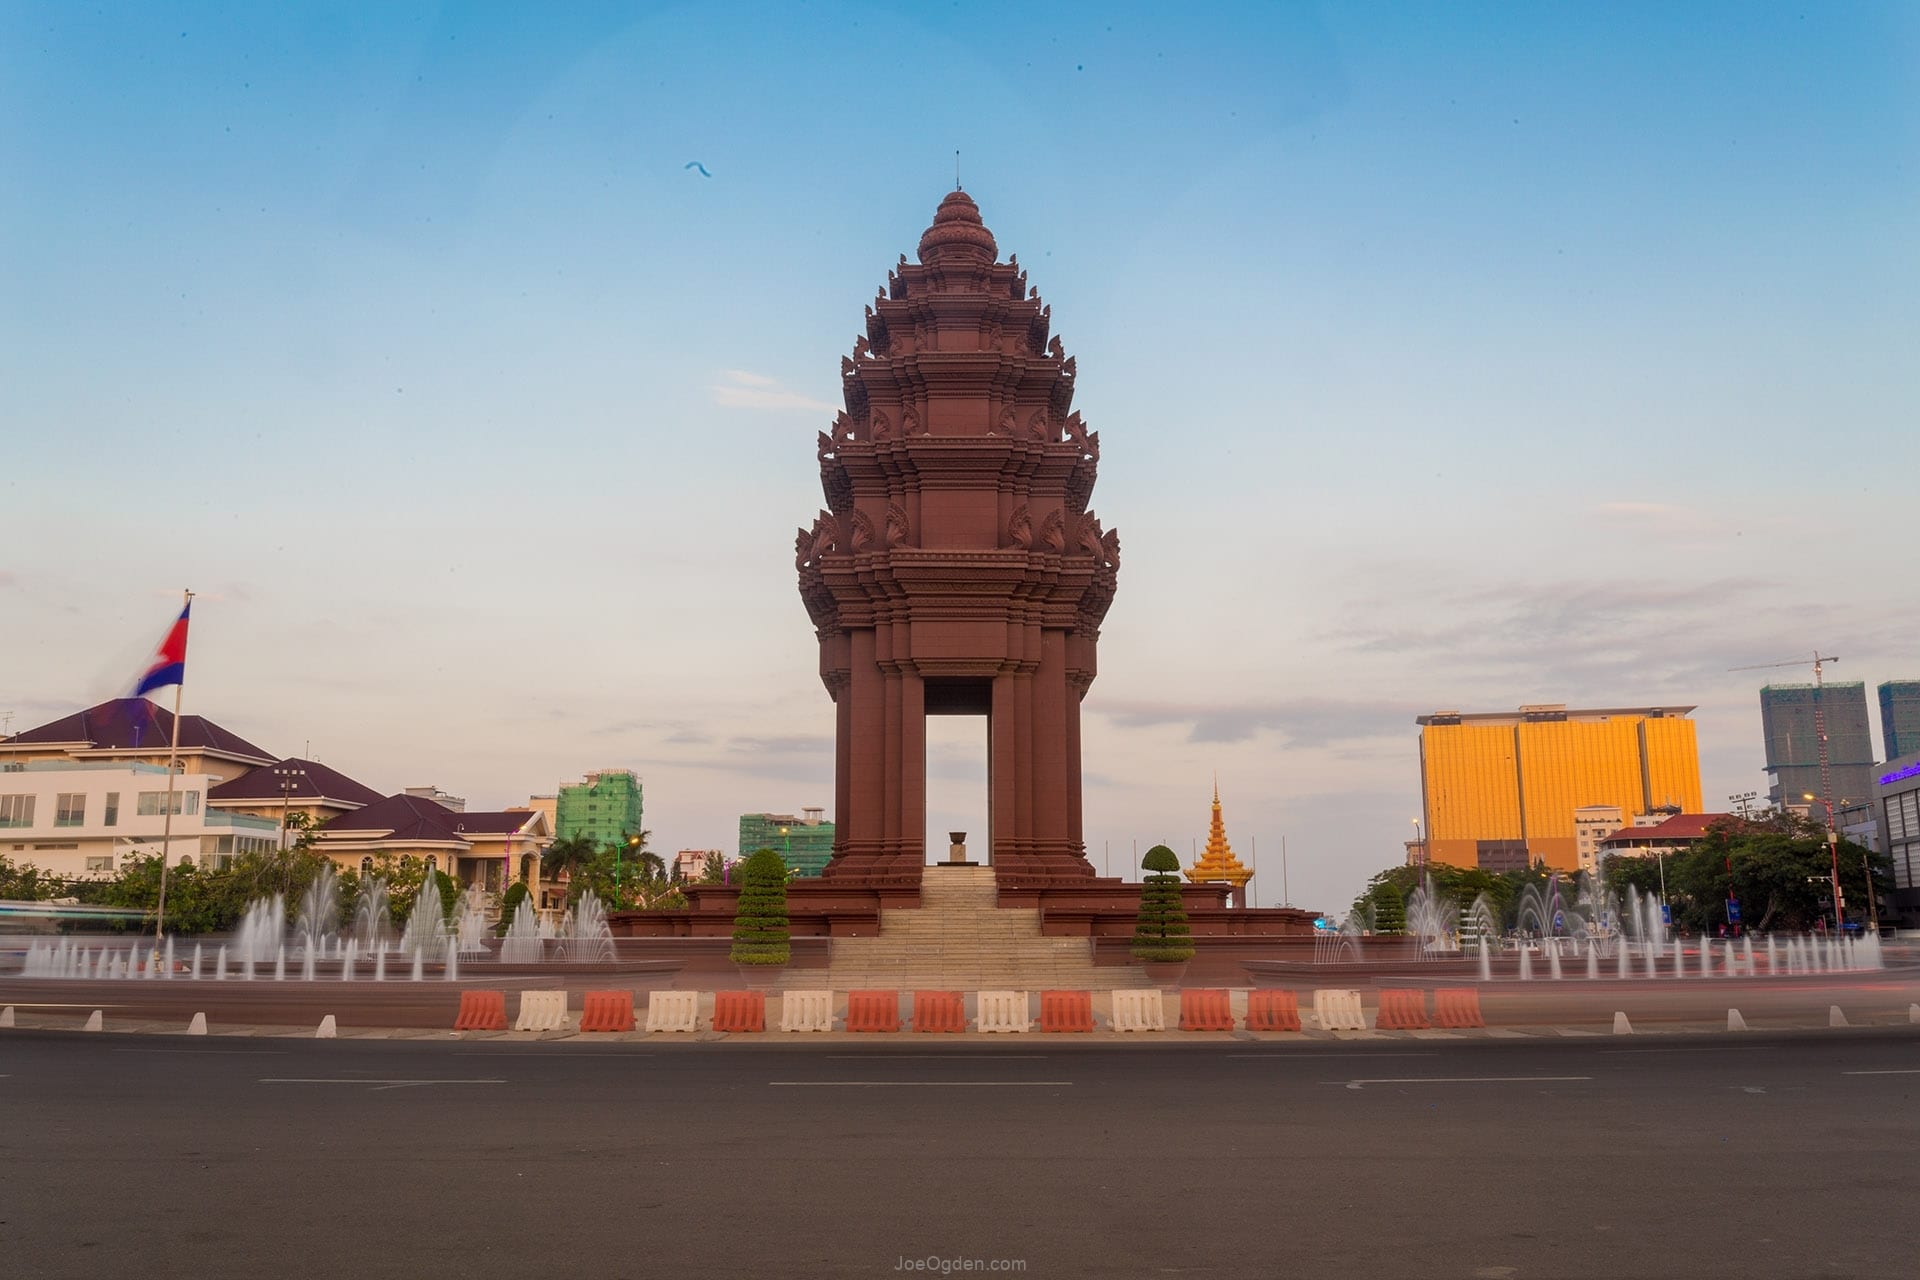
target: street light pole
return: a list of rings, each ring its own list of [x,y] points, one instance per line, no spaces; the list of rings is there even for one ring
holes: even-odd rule
[[[283,809],[280,827],[278,847],[281,853],[286,852],[290,812],[290,802],[291,790],[297,785],[296,779],[307,776],[304,768],[296,766],[288,766],[274,768],[275,777],[279,778],[283,796]]]
[[[1829,788],[1824,801],[1827,824],[1827,841],[1830,853],[1831,873],[1831,888],[1833,896],[1836,925],[1836,936],[1845,937],[1844,902],[1840,881],[1837,849],[1838,839],[1833,800]],[[1823,784],[1825,778],[1826,756],[1824,724],[1819,718],[1818,689],[1816,685],[1816,713],[1817,731],[1820,735],[1823,773]],[[1810,806],[1815,797],[1811,793],[1803,793],[1803,798]]]

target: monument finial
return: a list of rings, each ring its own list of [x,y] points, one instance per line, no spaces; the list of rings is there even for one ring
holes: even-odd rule
[[[1252,870],[1239,861],[1233,852],[1225,832],[1216,774],[1208,845],[1203,854],[1183,873],[1191,883],[1224,882],[1230,884],[1239,892],[1252,876]]]
[[[960,175],[960,149],[955,149],[955,191],[963,190]]]

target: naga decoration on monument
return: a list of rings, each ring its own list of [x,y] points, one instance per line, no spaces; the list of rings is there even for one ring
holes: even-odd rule
[[[918,885],[925,857],[927,715],[983,715],[988,718],[989,856],[1002,887],[1041,888],[1091,882],[1095,873],[1083,854],[1080,705],[1096,674],[1096,642],[1116,586],[1120,540],[1089,509],[1100,441],[1072,409],[1077,365],[1050,331],[1051,315],[1014,257],[1003,263],[973,200],[959,189],[946,196],[918,245],[918,264],[901,259],[865,315],[866,330],[841,364],[845,409],[816,443],[825,507],[795,538],[800,593],[819,638],[821,676],[836,705],[836,844],[827,879],[875,886]]]

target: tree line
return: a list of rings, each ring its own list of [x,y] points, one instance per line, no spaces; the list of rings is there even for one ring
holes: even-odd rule
[[[1659,856],[1630,853],[1611,854],[1601,861],[1603,886],[1623,900],[1630,885],[1644,895],[1662,893],[1670,908],[1674,927],[1685,933],[1716,933],[1722,924],[1737,923],[1750,932],[1797,932],[1832,924],[1832,861],[1825,828],[1791,811],[1767,811],[1754,817],[1729,817],[1709,825],[1706,834],[1689,848]],[[1376,874],[1354,903],[1354,913],[1373,922],[1373,932],[1405,932],[1405,900],[1428,875],[1438,896],[1465,911],[1482,893],[1502,929],[1516,928],[1519,899],[1528,883],[1544,888],[1553,874],[1542,863],[1505,874],[1435,863],[1425,867],[1401,863]],[[1849,920],[1865,921],[1870,901],[1883,907],[1890,902],[1893,886],[1891,858],[1842,837],[1837,846],[1840,880]],[[1738,921],[1730,920],[1729,902],[1737,904]]]

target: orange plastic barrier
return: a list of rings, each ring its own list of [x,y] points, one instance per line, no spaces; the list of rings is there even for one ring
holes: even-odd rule
[[[940,991],[915,991],[913,1002],[912,1026],[915,1032],[956,1033],[965,1032],[967,1023],[963,993]]]
[[[756,1033],[765,1031],[765,992],[755,991],[723,991],[715,993],[712,1027],[715,1032]]]
[[[1087,991],[1054,990],[1041,992],[1041,1014],[1040,1031],[1045,1032],[1092,1032],[1094,1028],[1091,993]]]
[[[1481,1011],[1478,990],[1473,988],[1463,989],[1436,989],[1434,993],[1435,1001],[1435,1019],[1438,1026],[1445,1028],[1480,1028],[1486,1025]]]
[[[1247,1019],[1248,1030],[1270,1032],[1282,1031],[1297,1032],[1302,1030],[1296,993],[1289,989],[1255,989],[1249,992]]]
[[[900,1029],[898,1017],[899,996],[896,990],[849,991],[846,1028],[850,1032],[896,1032]]]
[[[591,991],[584,993],[580,1028],[581,1032],[622,1032],[636,1029],[632,990],[612,991]]]
[[[504,1031],[508,1029],[504,990],[465,990],[460,993],[460,1004],[454,1029],[458,1031]]]
[[[1182,989],[1180,996],[1180,1029],[1184,1031],[1232,1031],[1235,1025],[1229,994],[1225,989]]]
[[[1379,994],[1379,1007],[1376,1027],[1380,1029],[1406,1030],[1427,1028],[1431,1025],[1426,1012],[1424,991],[1417,989],[1382,989]]]

